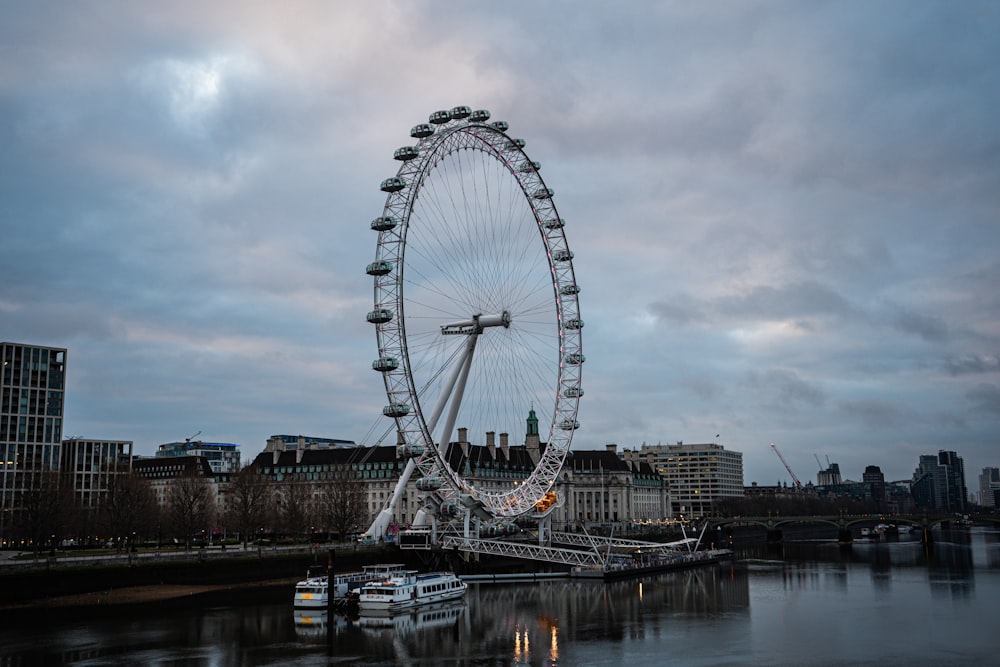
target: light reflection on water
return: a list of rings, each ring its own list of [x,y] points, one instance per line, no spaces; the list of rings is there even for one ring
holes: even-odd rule
[[[391,617],[357,618],[291,610],[291,589],[252,606],[167,610],[151,604],[141,616],[82,619],[21,627],[7,625],[0,632],[0,667],[42,664],[216,666],[309,664],[531,666],[590,665],[752,665],[943,664],[994,663],[996,600],[1000,595],[1000,531],[979,529],[952,539],[945,535],[929,550],[914,541],[857,543],[847,550],[826,542],[787,544],[780,550],[752,549],[737,563],[607,583],[571,580],[505,585],[471,584],[465,602],[417,610]]]

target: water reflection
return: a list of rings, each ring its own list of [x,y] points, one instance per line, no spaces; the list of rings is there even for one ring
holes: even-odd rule
[[[254,606],[195,608],[173,611],[152,605],[137,614],[29,623],[16,620],[0,627],[0,667],[57,664],[92,665],[227,665],[314,664],[510,666],[702,664],[706,665],[904,663],[990,662],[994,600],[1000,595],[1000,531],[976,530],[970,540],[940,540],[927,549],[915,541],[874,541],[843,548],[832,542],[810,542],[749,550],[734,563],[611,582],[560,580],[521,584],[471,584],[464,602],[381,616],[349,616],[291,609],[291,589],[263,594]]]
[[[442,662],[460,662],[469,656],[470,641],[476,644],[476,654],[486,661],[475,664],[558,665],[565,657],[564,645],[590,642],[611,643],[662,636],[674,630],[671,625],[677,619],[746,612],[749,607],[749,589],[746,573],[728,565],[605,583],[592,581],[560,580],[515,585],[471,584],[464,603],[447,608],[420,608],[405,614],[380,617],[365,615],[349,618],[335,616],[331,629],[336,645],[383,660],[412,661],[415,656],[437,655]],[[328,626],[325,615],[296,614],[296,630],[300,637],[325,641],[323,634],[314,628]]]

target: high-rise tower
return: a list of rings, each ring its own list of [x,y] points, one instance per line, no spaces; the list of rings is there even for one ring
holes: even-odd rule
[[[63,421],[66,355],[66,349],[5,342],[0,342],[0,445],[0,539],[10,530],[11,512],[17,505],[20,494],[36,486],[42,473],[59,469]]]

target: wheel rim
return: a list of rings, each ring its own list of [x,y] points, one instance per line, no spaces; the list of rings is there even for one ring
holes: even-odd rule
[[[443,485],[434,493],[435,504],[472,498],[493,517],[511,517],[526,513],[555,482],[571,443],[581,394],[582,330],[573,261],[551,192],[520,142],[506,134],[506,124],[486,122],[480,110],[464,116],[454,110],[431,116],[433,132],[395,153],[403,163],[395,176],[383,182],[387,197],[383,214],[372,226],[379,232],[376,259],[367,270],[375,279],[375,307],[368,317],[376,326],[379,355],[373,367],[384,376],[388,402],[384,412],[395,420],[400,444],[416,455],[417,474],[422,478],[439,478]],[[442,421],[430,415],[449,372],[449,360],[454,360],[468,339],[465,335],[442,335],[442,325],[462,322],[473,328],[488,321],[474,341],[475,353],[455,427],[468,429],[468,440],[481,442],[488,432],[509,434],[512,445],[520,445],[529,408],[538,415],[542,452],[532,472],[524,479],[511,479],[511,489],[500,491],[477,490],[444,460],[449,442],[458,434],[442,432]],[[506,471],[490,471],[494,477]]]

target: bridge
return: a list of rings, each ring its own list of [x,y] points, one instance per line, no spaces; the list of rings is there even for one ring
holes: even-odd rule
[[[876,514],[856,515],[841,514],[821,516],[789,516],[771,515],[764,517],[737,516],[733,517],[714,517],[706,519],[708,529],[753,525],[761,526],[768,531],[768,541],[781,541],[783,528],[817,524],[834,526],[838,531],[838,540],[844,544],[853,541],[853,528],[864,527],[871,528],[880,525],[908,526],[912,529],[920,531],[922,542],[926,544],[933,541],[932,531],[936,527],[952,524],[968,525],[968,520],[949,514],[906,514],[880,515]]]

